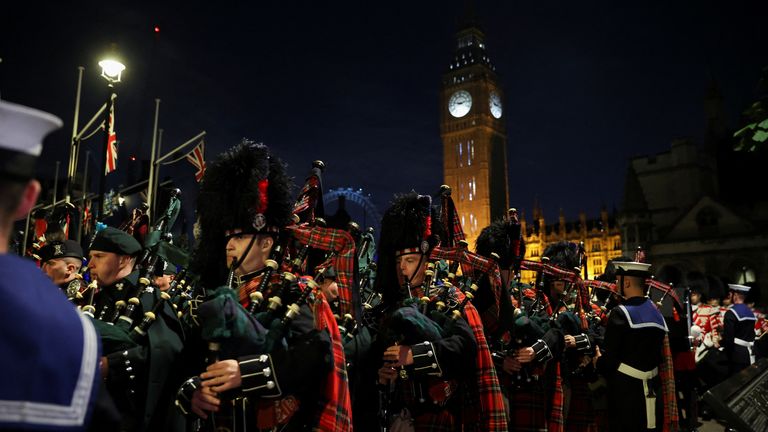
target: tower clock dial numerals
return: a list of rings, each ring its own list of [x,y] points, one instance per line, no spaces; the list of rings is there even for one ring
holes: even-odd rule
[[[489,105],[490,111],[492,116],[497,119],[501,118],[502,114],[502,107],[501,100],[499,94],[494,91],[490,93],[489,100]]]
[[[449,100],[448,105],[448,109],[450,114],[454,117],[459,118],[464,116],[470,111],[472,104],[472,98],[469,92],[463,90],[459,90],[452,94]]]

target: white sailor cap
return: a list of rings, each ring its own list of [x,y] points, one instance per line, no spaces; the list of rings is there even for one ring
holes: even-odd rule
[[[651,264],[638,262],[628,262],[614,261],[612,262],[616,269],[616,275],[632,276],[641,277],[646,277],[650,275],[650,270]]]
[[[728,284],[730,290],[736,291],[738,292],[747,293],[750,291],[751,287],[743,285],[735,284]]]
[[[35,172],[35,163],[42,150],[42,142],[45,136],[62,126],[62,121],[57,117],[51,114],[25,106],[0,100],[0,177],[16,179],[24,181],[33,177]]]

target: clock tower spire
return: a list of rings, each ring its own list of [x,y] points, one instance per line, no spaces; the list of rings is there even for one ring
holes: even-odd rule
[[[472,245],[483,228],[493,220],[504,216],[508,207],[508,186],[506,144],[507,138],[504,124],[503,95],[494,66],[486,49],[485,35],[471,16],[456,34],[456,50],[447,70],[443,76],[440,111],[441,119],[441,134],[444,152],[444,182],[452,188],[452,194],[468,240]]]

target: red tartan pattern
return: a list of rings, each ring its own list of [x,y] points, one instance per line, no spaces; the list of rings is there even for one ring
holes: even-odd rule
[[[313,431],[321,431],[325,432],[336,431],[352,431],[352,415],[345,358],[339,329],[330,307],[321,291],[314,291],[315,299],[312,309],[315,320],[315,328],[321,330],[326,329],[330,335],[333,353],[332,360],[333,366],[326,379],[323,397],[317,401],[318,413],[313,424]],[[258,288],[262,277],[256,277],[243,284],[238,291],[239,300],[242,306],[247,308],[250,302],[249,294]],[[299,279],[299,285],[302,290],[308,289],[305,277]],[[280,275],[273,274],[269,286],[280,281]],[[265,298],[269,298],[269,289],[264,294]]]
[[[587,380],[577,377],[571,377],[569,381],[570,383],[569,389],[570,393],[569,397],[568,410],[565,422],[565,429],[569,432],[590,432],[597,431],[596,414],[592,401],[593,401],[592,392],[589,388]]]
[[[564,414],[564,399],[563,386],[560,363],[558,361],[555,365],[555,385],[551,400],[551,406],[547,428],[548,432],[563,432],[565,423]]]
[[[542,303],[548,316],[553,316],[553,309],[547,296],[543,293],[538,293],[539,299]],[[523,290],[523,295],[530,299],[537,300],[537,291],[528,287],[527,289]]]
[[[663,419],[661,423],[661,428],[662,432],[674,432],[678,430],[679,420],[679,413],[677,407],[677,400],[675,388],[674,369],[672,355],[669,340],[669,336],[665,334],[662,350],[662,362],[659,369],[659,374],[661,381],[662,389]]]
[[[352,430],[352,416],[351,403],[348,385],[348,377],[346,369],[346,362],[340,332],[330,306],[318,289],[315,293],[314,313],[315,319],[315,327],[319,330],[327,329],[331,337],[333,348],[333,369],[328,375],[322,399],[318,401],[318,406],[322,409],[313,431],[338,431],[343,432]]]
[[[553,360],[549,361],[556,361],[554,368],[555,374],[554,388],[548,405],[550,408],[546,430],[550,432],[563,432],[565,423],[564,416],[564,394],[563,385],[559,361]],[[529,288],[523,291],[523,295],[530,299],[538,299],[542,304],[547,315],[550,316],[553,314],[553,309],[548,298],[545,294]],[[543,412],[545,405],[541,404],[538,409]],[[522,430],[515,425],[515,430]],[[529,409],[533,409],[532,405]]]
[[[415,417],[413,421],[414,430],[418,432],[449,432],[460,431],[461,429],[456,423],[454,415],[447,410],[441,410],[437,412],[428,412]]]
[[[446,224],[446,232],[448,233],[448,237],[446,246],[450,247],[454,247],[458,246],[459,241],[466,239],[454,202],[450,195],[442,195],[442,215],[441,213],[443,223]]]
[[[660,282],[654,279],[647,279],[646,284],[651,287],[661,291],[667,296],[673,299],[676,304],[680,310],[683,310],[683,303],[678,295],[670,285]]]
[[[354,240],[348,232],[337,229],[315,227],[295,226],[287,228],[292,231],[294,238],[310,247],[327,251],[334,251],[335,253],[330,262],[321,264],[320,266],[333,265],[337,273],[336,281],[339,289],[339,301],[340,313],[342,317],[346,314],[355,315],[352,305],[352,291],[354,287],[355,244]]]
[[[501,389],[488,344],[484,334],[482,322],[478,313],[472,304],[467,304],[464,309],[464,317],[470,326],[477,341],[476,376],[479,395],[479,410],[477,422],[477,430],[484,431],[506,431],[507,427],[505,407]],[[459,301],[463,300],[464,295],[459,295]]]
[[[509,401],[510,427],[509,431],[530,432],[539,432],[546,431],[547,417],[544,407],[546,406],[546,391],[542,388],[535,387],[530,389],[520,389],[510,388],[508,397]]]
[[[546,263],[524,260],[521,263],[521,269],[530,271],[541,272],[546,275],[553,276],[573,283],[581,280],[580,274],[573,269],[565,269],[558,266]]]
[[[618,294],[618,290],[615,284],[596,280],[587,280],[582,282],[588,287],[594,289],[600,289],[609,291],[615,294]]]
[[[430,255],[430,260],[437,260],[441,259],[460,262],[462,266],[462,272],[466,275],[476,272],[480,272],[485,273],[489,277],[495,297],[496,313],[496,318],[498,318],[498,306],[500,299],[502,282],[498,264],[494,261],[472,252],[465,249],[453,248],[443,248],[439,246],[434,248]],[[485,329],[489,331],[493,331],[493,329]]]

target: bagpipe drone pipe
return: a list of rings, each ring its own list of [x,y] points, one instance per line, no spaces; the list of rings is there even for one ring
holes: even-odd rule
[[[499,320],[497,303],[490,305],[486,303],[482,316],[473,303],[485,295],[497,301],[501,293],[501,277],[496,263],[458,245],[450,248],[435,247],[430,254],[424,281],[422,288],[410,291],[407,286],[402,290],[407,297],[401,303],[400,307],[390,309],[379,329],[380,335],[390,343],[396,342],[408,345],[418,344],[428,341],[432,342],[470,331],[477,348],[470,369],[472,373],[464,378],[471,384],[467,387],[473,394],[467,396],[465,402],[482,401],[481,406],[475,406],[471,403],[463,408],[475,413],[481,430],[506,430],[506,422],[497,423],[499,413],[503,413],[504,407],[497,376],[483,324],[485,320]],[[454,278],[454,284],[446,280],[451,262],[458,262],[462,275]],[[444,379],[437,383],[437,388],[447,388]],[[381,393],[386,401],[388,392]]]
[[[135,287],[112,305],[105,305],[93,321],[101,335],[104,354],[113,353],[143,344],[150,328],[157,319],[165,319],[172,327],[177,327],[176,316],[169,301],[178,291],[185,281],[186,271],[182,271],[169,292],[161,292],[153,286],[152,280],[159,260],[184,266],[188,263],[186,253],[172,243],[171,231],[180,210],[179,190],[175,189],[171,193],[169,204],[146,237],[143,250],[136,261],[139,272],[139,279]],[[88,297],[88,303],[82,307],[83,312],[93,317],[95,310],[93,303],[95,288]],[[139,315],[139,311],[143,311],[143,315]]]
[[[31,226],[25,227],[28,232],[32,232],[32,236],[28,236],[25,254],[40,263],[41,259],[40,253],[42,248],[47,244],[53,242],[60,242],[70,238],[70,228],[77,225],[79,210],[72,204],[67,202],[52,208],[51,210],[39,209],[34,212],[32,216],[33,222]]]
[[[337,361],[343,358],[340,335],[332,312],[315,279],[322,279],[328,266],[335,266],[339,288],[339,309],[346,314],[353,313],[351,302],[351,290],[354,283],[352,265],[355,252],[355,242],[349,234],[341,230],[325,228],[322,219],[314,213],[316,200],[323,196],[318,193],[320,161],[313,163],[313,171],[295,204],[293,224],[280,230],[274,237],[274,245],[262,271],[254,278],[233,284],[235,277],[231,269],[225,285],[212,290],[197,289],[205,296],[191,302],[195,305],[191,318],[182,320],[195,324],[200,338],[209,347],[208,362],[252,356],[277,356],[273,363],[287,368],[299,359],[311,363],[311,359],[333,350],[332,359],[325,359],[337,370],[344,367],[343,362],[339,365]],[[199,377],[192,377],[183,384],[177,393],[177,405],[185,413],[189,413],[189,402],[201,383]],[[228,402],[239,401],[246,405],[259,399],[257,394],[244,395],[236,389],[224,395]],[[337,390],[333,398],[328,396],[329,406],[348,406],[346,390]],[[219,425],[226,416],[228,422],[238,417],[237,413],[219,413]],[[294,381],[303,375],[293,369],[284,380]],[[332,347],[326,347],[325,332],[329,334]],[[312,259],[321,255],[320,264]],[[293,360],[286,360],[288,352]],[[305,328],[308,321],[311,330]],[[335,382],[329,377],[327,383]],[[345,397],[347,402],[338,402]],[[298,330],[293,324],[302,326]],[[244,405],[239,410],[247,410]]]

